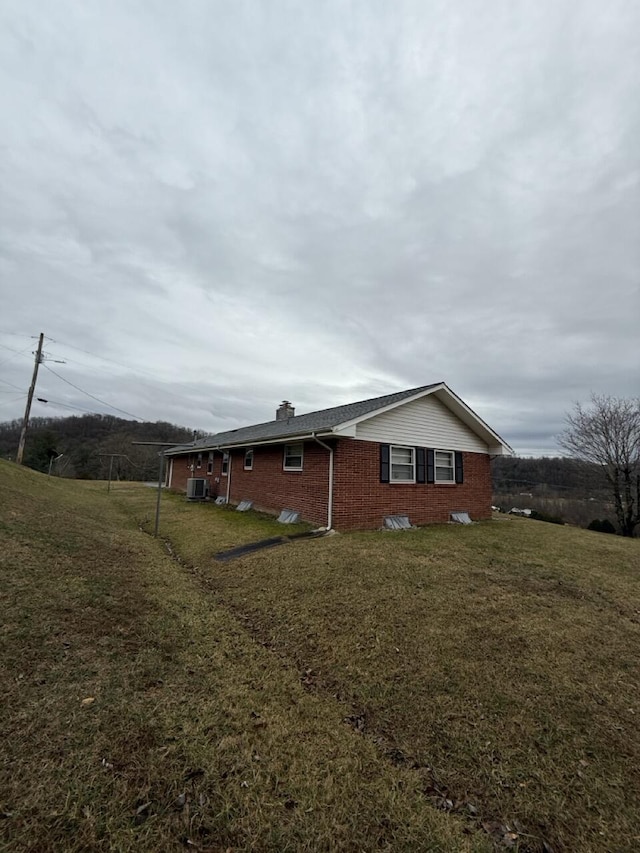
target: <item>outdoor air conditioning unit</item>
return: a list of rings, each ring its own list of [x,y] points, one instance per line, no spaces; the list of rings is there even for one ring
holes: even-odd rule
[[[187,500],[204,500],[208,497],[209,489],[208,481],[203,478],[187,478]]]

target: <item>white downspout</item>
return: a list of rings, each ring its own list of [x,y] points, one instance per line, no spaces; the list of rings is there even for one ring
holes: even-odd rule
[[[232,460],[232,453],[228,451],[228,462],[227,479],[226,502],[229,505],[230,493],[231,476]]]
[[[174,460],[172,456],[169,462],[167,478],[166,487],[171,488],[173,472],[173,468]]]
[[[333,497],[334,465],[334,452],[333,448],[319,439],[314,432],[311,437],[320,445],[329,451],[329,465],[328,488],[327,522],[327,528],[329,531],[332,527]]]

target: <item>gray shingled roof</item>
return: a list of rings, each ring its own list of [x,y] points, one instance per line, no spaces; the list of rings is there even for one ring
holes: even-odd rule
[[[443,383],[431,384],[379,397],[296,416],[285,420],[275,420],[219,433],[200,440],[192,444],[176,446],[165,452],[170,455],[189,451],[215,448],[236,445],[249,445],[255,442],[291,437],[330,430],[339,425],[416,395],[422,392],[438,386]]]

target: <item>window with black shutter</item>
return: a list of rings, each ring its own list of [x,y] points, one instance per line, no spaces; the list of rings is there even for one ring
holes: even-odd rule
[[[429,448],[426,452],[427,462],[427,483],[435,483],[435,453],[433,449]]]
[[[389,483],[390,479],[390,446],[387,444],[380,444],[380,481],[383,483]]]
[[[455,481],[458,485],[464,482],[463,474],[463,454],[459,451],[455,451]]]

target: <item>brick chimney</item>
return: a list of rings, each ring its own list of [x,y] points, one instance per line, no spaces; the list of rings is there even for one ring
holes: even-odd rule
[[[295,416],[295,410],[289,401],[285,400],[284,399],[276,411],[276,420],[286,420]]]

